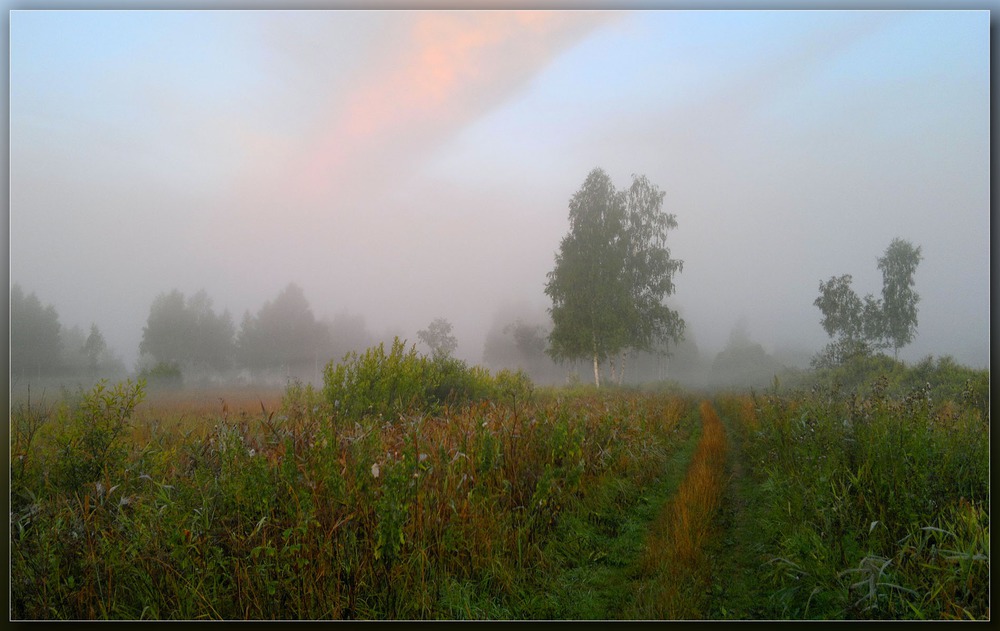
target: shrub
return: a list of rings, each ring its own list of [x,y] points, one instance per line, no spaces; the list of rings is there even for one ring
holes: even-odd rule
[[[354,352],[348,354],[340,364],[329,363],[324,370],[324,396],[337,417],[347,420],[359,420],[366,416],[385,417],[392,420],[423,402],[427,371],[427,360],[417,354],[414,344],[407,352],[404,342],[395,337],[389,353],[385,353],[384,344],[370,348],[360,355]]]
[[[183,377],[180,367],[177,363],[161,361],[151,368],[142,369],[138,377],[152,387],[173,388],[180,388],[183,384]]]
[[[55,479],[58,486],[70,491],[78,489],[82,484],[95,482],[103,479],[108,471],[118,470],[125,458],[125,449],[122,439],[135,408],[144,397],[144,381],[133,383],[130,379],[109,388],[103,379],[90,391],[83,394],[81,400],[70,413],[71,417],[57,440],[59,455],[55,470]]]
[[[430,358],[417,353],[415,345],[406,350],[405,343],[396,337],[387,355],[382,344],[368,349],[362,354],[350,353],[338,364],[330,363],[325,367],[323,396],[335,416],[344,421],[358,421],[366,416],[394,421],[404,414],[412,412],[437,413],[445,406],[494,398],[508,399],[514,404],[531,396],[532,386],[529,378],[522,372],[512,373],[503,369],[495,378],[484,368],[477,366],[468,367],[464,361],[444,356]]]

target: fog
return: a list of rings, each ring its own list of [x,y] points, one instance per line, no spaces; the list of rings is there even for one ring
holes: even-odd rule
[[[138,364],[141,336],[154,298],[175,289],[189,296],[204,289],[216,309],[229,311],[237,325],[294,281],[320,320],[357,317],[378,340],[395,334],[417,343],[417,332],[439,316],[453,323],[459,358],[479,364],[488,332],[512,317],[544,324],[549,303],[543,288],[568,224],[568,201],[592,168],[602,167],[620,187],[641,173],[666,193],[664,209],[678,218],[667,244],[684,265],[668,303],[680,309],[703,360],[710,363],[736,332],[773,354],[806,359],[828,342],[814,303],[820,281],[850,273],[860,295],[882,290],[876,260],[896,236],[923,250],[915,287],[920,296],[917,337],[899,353],[905,362],[944,354],[973,367],[989,366],[990,265],[989,16],[988,11],[306,11],[13,11],[10,16],[10,280],[56,308],[63,328],[97,326],[130,370]]]

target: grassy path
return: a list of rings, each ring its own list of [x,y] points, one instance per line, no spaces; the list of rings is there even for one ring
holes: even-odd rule
[[[712,578],[711,569],[705,550],[717,530],[715,520],[725,490],[728,443],[724,427],[710,402],[702,401],[700,408],[702,431],[700,440],[676,495],[663,509],[651,525],[643,555],[638,562],[643,581],[631,610],[626,617],[633,619],[699,619],[707,616]]]
[[[550,592],[551,606],[545,618],[656,620],[699,619],[713,616],[710,599],[712,582],[712,563],[706,552],[719,533],[716,521],[726,486],[728,443],[724,427],[710,402],[704,400],[699,407],[700,428],[692,432],[686,444],[673,455],[660,482],[647,490],[636,509],[616,520],[613,530],[595,534],[585,547],[598,550],[591,558],[560,574]],[[585,527],[577,532],[594,529]]]
[[[762,495],[766,491],[743,472],[741,454],[742,446],[738,432],[730,431],[730,454],[727,474],[728,482],[723,494],[723,500],[717,518],[718,534],[706,548],[711,565],[710,570],[714,578],[710,587],[711,598],[705,613],[706,617],[715,620],[757,620],[773,618],[773,613],[768,607],[772,592],[765,587],[764,576],[768,558],[765,534],[759,529],[766,520],[762,512],[767,503]],[[732,431],[731,419],[727,418],[722,421],[726,428]]]
[[[627,484],[605,491],[606,497],[595,502],[592,508],[582,513],[565,515],[561,523],[564,532],[572,534],[559,537],[561,550],[555,555],[564,560],[545,589],[547,604],[534,608],[530,617],[541,619],[584,620],[614,620],[635,617],[634,605],[637,593],[648,578],[638,564],[647,544],[650,526],[678,491],[684,479],[687,468],[698,446],[703,431],[695,418],[685,422],[686,436],[664,465],[662,476],[653,484],[638,488]]]

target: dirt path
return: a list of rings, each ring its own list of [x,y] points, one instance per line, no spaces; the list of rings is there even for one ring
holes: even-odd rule
[[[705,549],[716,530],[715,520],[727,483],[726,468],[729,446],[725,430],[712,404],[708,400],[701,402],[702,435],[677,493],[666,505],[651,525],[644,553],[639,560],[640,585],[633,608],[625,617],[633,619],[698,619],[710,616],[711,564],[705,553]]]

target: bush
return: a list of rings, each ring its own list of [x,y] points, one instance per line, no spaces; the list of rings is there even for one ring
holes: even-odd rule
[[[405,343],[396,338],[387,355],[382,344],[368,349],[363,354],[349,353],[339,364],[329,363],[324,370],[323,397],[337,418],[356,421],[364,417],[376,417],[394,421],[401,415],[411,412],[436,413],[446,406],[494,398],[509,399],[515,403],[530,396],[532,387],[529,378],[522,372],[501,371],[494,377],[484,368],[477,366],[468,367],[464,361],[445,356],[431,358],[417,354],[415,345],[406,350]]]
[[[349,353],[339,364],[329,363],[324,370],[324,396],[333,411],[340,419],[358,420],[366,416],[385,417],[392,419],[423,403],[427,368],[427,360],[417,354],[415,346],[406,351],[403,342],[395,338],[388,356],[382,344],[370,348],[359,356],[356,352]]]
[[[183,384],[183,377],[180,367],[177,363],[161,361],[151,368],[144,369],[140,372],[139,377],[152,387],[173,388],[180,388]]]
[[[129,380],[109,388],[103,379],[90,391],[83,394],[80,402],[72,409],[69,422],[62,427],[62,433],[57,439],[59,455],[54,472],[57,486],[71,492],[76,490],[83,484],[97,482],[104,479],[108,474],[121,468],[126,456],[123,437],[135,408],[144,397],[144,382],[133,383]]]
[[[885,395],[898,398],[906,396],[918,390],[925,390],[935,404],[942,404],[948,401],[960,404],[969,404],[988,416],[989,398],[989,371],[974,369],[957,364],[950,356],[939,357],[936,361],[931,355],[910,366],[885,355],[857,355],[835,367],[823,368],[800,380],[799,387],[832,390],[844,396],[868,396],[881,388]]]

